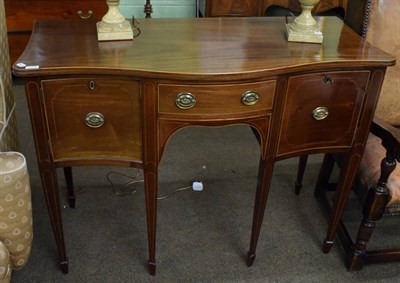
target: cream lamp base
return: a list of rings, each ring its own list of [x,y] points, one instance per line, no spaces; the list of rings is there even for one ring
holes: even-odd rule
[[[130,22],[125,19],[121,14],[118,8],[119,0],[107,0],[107,4],[109,8],[108,12],[106,14],[102,19],[102,21],[97,23],[97,29],[98,41],[128,40],[133,40],[134,37],[132,28]]]
[[[288,41],[298,42],[317,43],[323,43],[323,34],[319,29],[316,22],[312,16],[311,12],[315,4],[319,2],[319,0],[299,0],[302,6],[302,13],[291,23],[286,24],[286,32]]]
[[[290,24],[286,24],[286,32],[288,39],[288,41],[293,42],[317,43],[322,43],[323,41],[323,36],[322,32],[318,31],[312,32],[297,31],[292,29],[291,28]]]

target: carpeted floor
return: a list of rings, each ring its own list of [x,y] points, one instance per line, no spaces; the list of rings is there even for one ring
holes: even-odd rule
[[[155,278],[149,275],[147,269],[147,239],[144,194],[142,183],[135,183],[136,193],[118,197],[107,179],[107,174],[118,189],[132,179],[118,174],[129,174],[140,179],[142,171],[134,169],[103,167],[81,167],[73,169],[77,198],[76,209],[69,208],[65,196],[65,186],[62,171],[59,172],[65,236],[70,272],[65,276],[59,269],[57,251],[44,200],[37,166],[26,103],[22,84],[16,83],[17,114],[20,138],[20,150],[27,158],[32,190],[34,226],[34,240],[31,256],[26,267],[13,273],[13,282],[239,282],[400,282],[399,263],[395,263],[365,266],[362,271],[349,273],[344,266],[342,252],[338,239],[329,254],[322,254],[321,243],[327,228],[327,221],[319,204],[313,197],[313,189],[322,156],[313,156],[308,164],[302,193],[296,197],[293,187],[297,166],[297,159],[284,160],[276,164],[272,185],[257,249],[257,256],[253,266],[249,268],[244,261],[249,246],[253,206],[257,176],[259,146],[248,126],[240,126],[217,128],[206,128],[196,127],[184,129],[175,134],[168,143],[160,166],[159,191],[160,197],[183,187],[190,186],[192,181],[199,180],[204,183],[204,190],[200,192],[185,190],[172,194],[167,198],[159,201],[157,235],[157,272]],[[380,224],[373,239],[384,244],[399,241],[398,219],[387,219]],[[353,202],[345,216],[350,224],[356,228],[361,218],[361,209]]]

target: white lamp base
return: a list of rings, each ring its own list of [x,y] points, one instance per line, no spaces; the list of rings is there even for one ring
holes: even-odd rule
[[[298,31],[294,29],[291,28],[291,24],[286,24],[286,34],[289,42],[296,42],[317,43],[322,43],[323,41],[323,36],[322,32],[318,31],[319,30],[311,31]]]
[[[130,22],[126,20],[120,12],[118,8],[119,0],[107,0],[108,10],[106,14],[102,19],[102,21],[97,23],[97,27],[98,41],[126,40],[133,40],[134,37],[132,28]]]
[[[297,0],[301,3],[302,11],[300,15],[294,19],[294,21],[286,24],[286,32],[288,41],[300,42],[315,43],[322,43],[323,39],[323,35],[311,13],[313,8],[320,0]]]
[[[104,25],[104,23],[102,22],[98,22],[97,25],[97,29],[98,41],[102,41],[123,40],[133,40],[134,36],[133,35],[133,31],[129,22],[127,21],[126,20],[127,24],[126,26],[115,25],[115,26]]]

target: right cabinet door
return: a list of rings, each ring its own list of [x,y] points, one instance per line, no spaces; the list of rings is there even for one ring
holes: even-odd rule
[[[278,150],[277,151],[277,156],[297,153],[311,149],[319,151],[329,148],[340,150],[341,149],[349,148],[352,144],[362,105],[370,73],[369,71],[349,71],[347,72],[329,72],[314,74],[309,74],[290,77],[288,83],[285,98]]]

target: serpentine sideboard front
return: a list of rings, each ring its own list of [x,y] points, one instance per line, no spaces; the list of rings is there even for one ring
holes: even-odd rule
[[[66,20],[37,21],[27,48],[13,67],[14,75],[24,77],[42,183],[57,244],[63,272],[68,273],[68,263],[65,246],[56,172],[56,168],[84,165],[119,165],[144,169],[149,254],[149,270],[154,276],[156,269],[155,251],[156,230],[158,166],[168,139],[178,129],[188,126],[221,126],[246,123],[258,133],[261,150],[251,238],[247,261],[249,266],[253,263],[275,161],[309,153],[338,152],[344,153],[344,162],[323,248],[325,252],[329,251],[362,154],[386,69],[395,63],[395,58],[372,46],[335,17],[317,18],[324,34],[324,44],[310,44],[286,42],[284,18],[215,18],[193,19],[144,19],[140,21],[141,35],[132,41],[97,42],[95,22]]]

